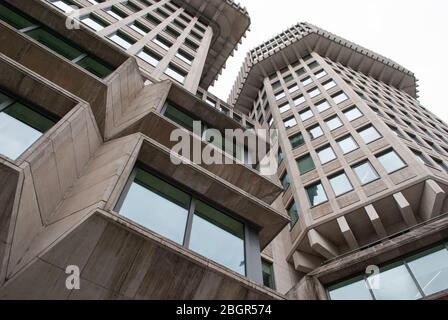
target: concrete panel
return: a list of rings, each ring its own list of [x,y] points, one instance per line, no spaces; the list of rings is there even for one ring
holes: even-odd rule
[[[433,180],[426,180],[424,189],[420,205],[419,215],[425,220],[430,219],[436,216],[441,213],[441,211],[446,194],[440,186]]]

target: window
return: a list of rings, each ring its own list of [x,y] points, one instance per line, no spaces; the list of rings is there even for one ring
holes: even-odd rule
[[[325,100],[323,100],[321,101],[316,104],[316,108],[318,109],[319,113],[320,113],[327,110],[331,108],[330,104]]]
[[[317,151],[318,156],[322,164],[325,164],[337,158],[331,146],[330,145],[326,145],[328,146],[322,148]]]
[[[150,14],[147,14],[145,17],[145,19],[149,21],[151,23],[156,26],[162,22],[157,18],[154,16]]]
[[[345,93],[341,91],[336,94],[332,96],[333,100],[336,104],[339,104],[347,100],[348,100],[348,98]]]
[[[315,126],[308,128],[308,132],[311,139],[312,140],[313,140],[322,136],[323,134],[323,132],[320,126],[321,125],[315,125]]]
[[[406,165],[403,161],[394,150],[390,150],[377,156],[377,158],[389,174],[401,169],[405,167]]]
[[[372,300],[372,296],[369,289],[367,284],[363,276],[359,276],[354,278],[340,283],[332,286],[328,288],[329,295],[331,300]]]
[[[335,194],[337,198],[338,197],[349,192],[353,190],[353,187],[350,182],[346,174],[344,172],[329,178],[330,183]]]
[[[272,84],[272,89],[275,90],[276,90],[276,89],[281,87],[281,85],[280,81],[277,81]]]
[[[330,130],[331,131],[332,131],[342,126],[342,123],[338,116],[334,116],[330,118],[329,118],[326,120],[325,121]]]
[[[108,37],[111,40],[118,45],[125,49],[129,49],[136,41],[132,39],[128,36],[121,32],[118,32]]]
[[[167,102],[164,107],[165,108],[164,115],[165,116],[181,126],[192,132],[193,132],[193,123],[194,121],[198,121],[200,120],[194,118],[180,108],[176,106],[172,103],[171,102]]]
[[[311,98],[313,98],[321,94],[320,90],[318,88],[314,88],[313,90],[308,91],[308,95],[309,94]]]
[[[336,84],[333,80],[329,80],[327,81],[322,84],[325,90],[327,90],[327,91],[331,89],[336,86]]]
[[[353,167],[353,169],[355,173],[363,186],[380,178],[378,174],[369,161],[365,161]]]
[[[308,154],[298,159],[297,162],[299,170],[302,175],[315,169],[315,167],[314,163],[310,154]]]
[[[355,120],[363,116],[363,115],[360,110],[356,107],[352,107],[348,109],[347,109],[343,112],[346,117],[350,122]]]
[[[285,191],[286,190],[289,188],[290,184],[288,173],[285,170],[285,173],[281,176],[280,180],[282,185]]]
[[[197,51],[199,49],[199,45],[194,42],[191,40],[187,38],[186,40],[185,38],[184,45],[187,47],[193,50],[193,51]]]
[[[299,133],[294,135],[289,138],[291,145],[293,149],[297,148],[305,143],[303,136],[301,133]]]
[[[305,121],[313,117],[314,115],[310,108],[308,108],[304,110],[299,113],[299,115],[302,121]]]
[[[293,227],[297,222],[299,218],[298,213],[296,202],[293,199],[287,208],[287,210],[288,214],[291,220],[291,227]]]
[[[415,155],[417,160],[421,163],[428,166],[432,166],[431,162],[420,152],[412,149],[411,150],[414,154]]]
[[[307,77],[302,80],[301,81],[302,85],[305,86],[306,86],[312,83],[313,82],[311,78],[312,77]]]
[[[294,116],[291,116],[284,120],[284,124],[286,129],[292,128],[293,127],[297,125],[297,122]]]
[[[157,177],[138,165],[135,169],[130,179],[131,184],[128,190],[124,192],[117,211],[125,217],[165,237],[229,268],[245,276],[245,257],[244,224],[200,201],[195,199],[187,193]],[[191,220],[191,227],[187,228],[187,222]]]
[[[289,103],[285,103],[279,107],[280,113],[284,113],[290,110],[291,109]]]
[[[379,132],[371,125],[359,131],[358,132],[365,143],[368,144],[373,142],[383,137],[379,134]]]
[[[167,26],[164,30],[166,33],[175,39],[177,39],[180,35],[180,33],[171,27],[169,26]]]
[[[272,263],[265,260],[262,260],[262,270],[263,282],[264,286],[265,286],[274,290],[275,290],[275,282],[274,275],[273,264]]]
[[[92,29],[96,31],[99,31],[103,29],[107,26],[107,23],[102,20],[91,14],[82,18],[81,19],[82,22]]]
[[[316,78],[319,79],[327,75],[327,73],[323,70],[321,70],[316,73],[315,74]]]
[[[351,135],[349,135],[337,140],[337,142],[344,154],[347,154],[359,148],[359,146]]]
[[[45,114],[40,109],[23,104],[15,100],[4,94],[0,93],[0,153],[13,160],[15,160],[35,142],[48,130],[54,125],[57,119],[53,116]]]
[[[141,23],[137,21],[134,22],[134,23],[129,26],[129,27],[141,35],[144,36],[151,31],[150,29]]]
[[[283,99],[286,95],[284,91],[281,91],[275,94],[275,98],[277,101]]]
[[[57,0],[55,1],[50,1],[52,5],[53,5],[62,11],[66,13],[69,13],[77,9],[79,9],[73,2],[66,0]]]
[[[26,34],[49,49],[78,65],[99,78],[105,78],[113,72],[113,68],[98,59],[87,53],[67,39],[49,29],[44,28],[38,22],[32,22],[23,16],[20,12],[0,4],[0,19],[11,25],[19,30],[33,26],[35,27],[27,31],[25,30]]]
[[[145,47],[137,54],[137,56],[146,62],[155,67],[157,66],[160,61],[161,61],[162,57],[151,50]]]
[[[310,204],[312,207],[317,206],[323,203],[328,201],[323,185],[319,182],[317,183],[306,187],[306,190]]]
[[[299,90],[299,87],[296,85],[291,85],[293,86],[289,86],[288,89],[289,93],[291,94]]]
[[[446,164],[441,160],[437,158],[432,157],[433,161],[439,165],[439,167],[443,169],[444,171],[448,173],[448,165]]]
[[[123,5],[129,9],[129,10],[133,12],[137,12],[141,10],[137,5],[129,1],[124,1],[126,2],[122,2],[122,6]]]
[[[121,20],[127,17],[127,14],[126,14],[120,10],[114,7],[112,7],[106,10],[106,11],[109,15],[113,17],[117,20]]]
[[[299,96],[295,98],[294,98],[293,102],[294,101],[295,106],[299,106],[300,105],[306,101],[303,95],[301,95]]]
[[[189,65],[191,65],[194,59],[194,57],[192,55],[181,49],[180,48],[176,54],[176,58],[177,57],[181,60]]]
[[[165,74],[166,74],[175,80],[182,84],[183,84],[187,75],[187,72],[170,63],[166,70],[165,69]]]
[[[170,50],[169,49],[172,45],[173,44],[164,38],[158,35],[152,40],[152,41],[162,48],[166,50]]]

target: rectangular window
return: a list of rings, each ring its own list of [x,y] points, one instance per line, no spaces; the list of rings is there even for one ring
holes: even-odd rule
[[[40,109],[23,104],[15,100],[4,94],[0,93],[0,153],[13,160],[15,160],[55,124],[56,118],[43,113]]]
[[[323,136],[323,132],[319,124],[314,126],[307,129],[309,130],[307,130],[311,139],[312,140],[313,140],[322,136]]]
[[[332,131],[342,126],[343,125],[339,117],[338,116],[334,116],[332,117],[325,120],[325,121],[330,130],[331,131]]]
[[[306,191],[309,199],[310,204],[312,207],[317,206],[324,203],[328,201],[328,199],[323,186],[320,182],[317,183],[306,187]]]
[[[172,103],[168,101],[165,105],[164,107],[165,111],[164,112],[164,116],[165,116],[181,126],[192,132],[193,132],[193,122],[195,121],[199,121],[199,119],[196,119],[191,116],[186,112],[181,109],[181,108],[176,106]]]
[[[350,122],[355,120],[363,116],[363,115],[360,110],[356,107],[352,107],[350,108],[343,111],[343,112],[346,117]]]
[[[359,148],[359,146],[351,135],[349,135],[337,140],[337,142],[344,154],[347,154]]]
[[[381,138],[383,138],[382,137],[378,131],[377,132],[376,128],[371,125],[369,126],[364,128],[358,131],[358,132],[365,143],[368,144],[373,142]]]
[[[126,2],[122,2],[122,6],[123,5],[129,9],[129,10],[133,12],[137,12],[141,10],[137,5],[130,1],[124,1]]]
[[[333,100],[336,104],[340,104],[345,101],[349,99],[348,98],[345,93],[341,91],[336,94],[332,96]]]
[[[277,101],[283,99],[286,95],[284,91],[281,91],[275,94],[275,98]]]
[[[327,81],[322,84],[325,90],[327,90],[327,91],[335,87],[336,85],[336,84],[333,80],[329,80]]]
[[[284,124],[286,129],[292,128],[293,127],[297,125],[297,122],[294,116],[291,116],[284,120]]]
[[[187,38],[184,42],[184,45],[193,50],[193,51],[197,51],[199,49],[199,45],[198,45],[194,42]]]
[[[321,70],[316,73],[315,74],[316,78],[319,79],[327,75],[327,73],[323,70]]]
[[[303,79],[302,78],[301,82],[303,86],[306,86],[312,83],[313,82],[311,78],[312,77],[307,77]]]
[[[310,154],[308,154],[298,159],[297,162],[299,170],[299,171],[302,175],[311,171],[315,169],[315,167],[314,163]]]
[[[129,26],[129,27],[141,35],[144,36],[150,32],[152,30],[141,23],[137,21],[134,22],[134,23]]]
[[[281,176],[280,180],[282,185],[285,191],[286,190],[289,188],[290,184],[288,173],[285,170],[285,173]]]
[[[52,5],[53,5],[65,13],[69,13],[75,10],[79,9],[79,7],[72,2],[67,0],[56,0],[54,1],[50,1]]]
[[[346,174],[344,172],[329,178],[330,183],[335,194],[337,198],[338,197],[349,192],[353,190],[353,187],[350,182]]]
[[[289,103],[284,103],[283,105],[279,106],[279,109],[280,113],[284,113],[290,110],[291,109]]]
[[[296,85],[291,85],[293,86],[289,86],[288,89],[289,93],[291,94],[299,90],[299,87]]]
[[[313,98],[321,94],[320,90],[317,88],[315,88],[309,91],[308,92],[309,96],[312,98]]]
[[[328,146],[322,148],[318,150],[317,151],[318,156],[322,164],[325,164],[336,159],[337,158],[331,146],[330,145],[326,145]]]
[[[177,59],[178,58],[189,65],[191,65],[194,59],[194,57],[192,55],[181,49],[180,48],[176,54]]]
[[[116,32],[116,33],[109,36],[109,39],[121,47],[125,49],[129,49],[136,41],[131,38],[123,33],[121,32]]]
[[[81,19],[82,22],[95,31],[99,31],[105,28],[108,24],[102,20],[91,14],[82,18]]]
[[[316,108],[318,109],[319,113],[320,113],[327,110],[331,108],[330,104],[325,100],[323,100],[317,103],[316,104]]]
[[[161,22],[161,20],[160,20],[154,16],[148,13],[145,17],[145,19],[149,21],[151,23],[156,26],[160,24]]]
[[[303,95],[301,95],[299,96],[295,98],[294,98],[293,102],[294,100],[294,105],[297,106],[298,106],[305,102],[306,101]]]
[[[171,27],[169,26],[167,26],[164,30],[167,34],[176,39],[180,36],[180,33]]]
[[[106,10],[106,11],[109,15],[113,17],[117,20],[122,20],[127,17],[127,14],[126,14],[120,10],[114,7],[112,7]]]
[[[151,50],[145,47],[137,54],[138,57],[148,63],[154,67],[156,67],[161,60],[163,58],[158,54],[157,54]]]
[[[194,198],[189,194],[152,174],[138,165],[134,170],[129,188],[123,193],[121,202],[117,211],[125,217],[134,221],[142,226],[194,251],[209,259],[213,260],[232,270],[245,275],[245,232],[244,224],[229,216]],[[192,226],[188,226],[190,220]]]
[[[379,155],[377,155],[377,158],[381,164],[382,164],[386,171],[390,174],[401,169],[405,167],[406,165],[403,161],[394,150],[390,150],[386,152]]]
[[[432,166],[431,162],[420,152],[412,149],[411,150],[414,154],[417,160],[421,163],[428,166]]]
[[[264,286],[265,286],[274,290],[275,290],[275,285],[274,274],[273,265],[272,263],[265,260],[262,260],[262,270],[263,282]]]
[[[357,165],[352,168],[363,186],[380,178],[378,174],[372,165],[368,160]]]
[[[177,81],[182,84],[183,84],[187,75],[187,72],[179,68],[172,64],[169,64],[169,65],[166,70],[165,73],[173,79]]]
[[[151,41],[153,42],[162,48],[166,50],[170,50],[169,49],[172,45],[173,44],[164,38],[158,35]]]
[[[293,199],[287,208],[287,210],[288,214],[291,220],[291,226],[293,227],[297,222],[299,218],[298,213],[296,202]]]
[[[300,112],[299,111],[299,115],[301,119],[303,122],[313,117],[314,115],[310,108],[308,108],[304,110]]]

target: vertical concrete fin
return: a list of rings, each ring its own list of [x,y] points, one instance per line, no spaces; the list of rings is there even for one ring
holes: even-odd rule
[[[350,248],[351,249],[353,250],[359,247],[359,245],[345,217],[344,216],[337,218],[337,222],[340,229]]]
[[[381,220],[376,210],[373,205],[369,205],[364,208],[378,236],[382,238],[386,237],[387,233]]]
[[[308,233],[308,237],[310,244],[311,248],[324,257],[328,259],[336,257],[339,254],[336,246],[328,240],[326,239],[319,233],[314,229],[311,229]]]
[[[413,226],[417,224],[417,221],[414,214],[413,210],[411,206],[407,200],[401,192],[400,192],[393,195],[395,201],[399,209],[404,220],[409,227]]]
[[[420,216],[425,220],[431,219],[439,214],[442,210],[443,205],[446,194],[442,188],[433,180],[426,180],[424,188],[420,205]]]

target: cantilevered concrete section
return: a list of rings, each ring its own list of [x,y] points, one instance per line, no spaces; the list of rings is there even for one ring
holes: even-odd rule
[[[186,8],[190,8],[199,13],[204,18],[205,18],[213,30],[213,39],[205,63],[204,70],[200,84],[201,87],[206,89],[211,86],[225,67],[226,61],[233,53],[249,28],[250,24],[250,18],[246,9],[238,4],[231,0],[189,0],[185,1],[175,0],[173,2]]]
[[[254,101],[262,85],[263,79],[297,60],[297,56],[304,57],[313,52],[349,67],[366,75],[408,93],[413,97],[417,97],[417,80],[413,73],[393,61],[367,49],[308,23],[299,23],[269,41],[250,51],[245,59],[228,99],[229,104],[233,105],[238,110],[247,113],[252,109]]]

